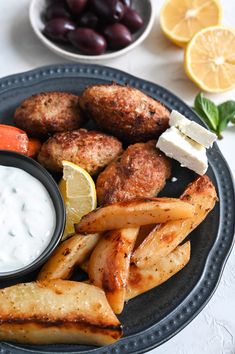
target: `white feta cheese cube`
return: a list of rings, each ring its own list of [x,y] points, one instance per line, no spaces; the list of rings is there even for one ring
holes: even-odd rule
[[[160,136],[156,145],[160,150],[164,152],[167,156],[176,160],[180,163],[182,167],[186,167],[194,171],[200,175],[204,175],[207,170],[208,164],[205,147],[197,143],[183,134],[175,127],[172,127],[168,129]]]
[[[217,137],[216,135],[195,122],[191,121],[177,111],[173,110],[170,115],[169,121],[169,125],[171,126],[175,126],[177,128],[184,134],[188,137],[207,148],[211,147],[216,139]]]

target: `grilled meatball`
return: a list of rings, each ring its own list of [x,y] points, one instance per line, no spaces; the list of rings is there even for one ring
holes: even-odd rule
[[[97,173],[122,153],[122,144],[115,138],[99,132],[93,131],[88,131],[85,129],[80,129],[75,131],[59,133],[50,138],[44,143],[38,156],[38,161],[49,170],[56,172],[62,171],[62,161],[67,160],[76,164],[88,171],[92,175]]]
[[[107,204],[116,202],[129,200],[138,197],[153,197],[157,195],[164,186],[167,178],[170,176],[171,170],[170,160],[161,152],[156,147],[156,141],[153,140],[146,143],[137,143],[133,145],[130,145],[120,158],[109,165],[98,177],[96,185],[99,204]]]
[[[34,136],[41,137],[47,137],[57,132],[67,131],[77,129],[81,126],[84,120],[79,106],[79,97],[72,94],[61,92],[46,92],[44,93],[40,93],[24,100],[20,106],[15,111],[14,119],[17,126],[23,129],[28,133]]]
[[[80,98],[80,105],[85,114],[96,122],[101,129],[129,143],[145,141],[150,139],[154,139],[168,127],[169,115],[169,111],[159,102],[151,98],[135,88],[113,84],[111,85],[100,85],[88,87],[82,94]]]

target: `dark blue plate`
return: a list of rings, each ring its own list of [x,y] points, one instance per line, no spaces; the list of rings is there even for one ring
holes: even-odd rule
[[[182,271],[165,283],[158,287],[128,302],[120,318],[124,328],[124,336],[120,341],[113,345],[101,348],[97,348],[89,346],[71,345],[29,346],[4,343],[1,344],[1,353],[82,353],[109,354],[142,353],[155,347],[166,341],[187,325],[204,307],[216,289],[226,261],[231,250],[233,241],[235,218],[235,203],[233,181],[228,167],[216,144],[208,152],[209,165],[208,174],[216,186],[220,201],[206,219],[190,236],[192,247],[192,253],[190,262]],[[132,76],[126,73],[103,66],[91,65],[69,65],[55,65],[41,68],[25,73],[14,75],[0,80],[0,123],[11,124],[14,110],[23,99],[41,91],[65,91],[79,94],[88,85],[109,83],[113,81],[123,84],[128,84],[141,90],[165,104],[170,109],[176,109],[191,119],[202,124],[197,115],[182,101],[167,90],[157,85]],[[175,163],[172,175],[177,178],[177,182],[169,182],[161,195],[179,196],[187,184],[195,178],[195,174]],[[27,280],[33,279],[33,274]],[[1,287],[7,285],[2,283]]]

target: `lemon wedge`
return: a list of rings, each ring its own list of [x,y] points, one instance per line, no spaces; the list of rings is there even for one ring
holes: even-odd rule
[[[203,90],[209,92],[222,92],[230,89],[235,86],[235,30],[219,26],[206,28],[195,35],[188,45],[185,51],[184,64],[186,74]]]
[[[63,236],[63,240],[75,233],[74,227],[74,223],[78,223],[83,215],[84,215],[95,209],[97,205],[96,190],[94,182],[91,176],[84,169],[77,165],[68,161],[63,161],[63,177],[59,184],[59,188],[63,198],[65,204],[66,212],[66,223],[64,232]]]
[[[192,38],[197,32],[207,27],[212,26],[216,26],[221,23],[222,11],[221,5],[219,0],[166,0],[161,10],[160,17],[160,21],[161,27],[166,36],[175,44],[181,46],[185,46]]]

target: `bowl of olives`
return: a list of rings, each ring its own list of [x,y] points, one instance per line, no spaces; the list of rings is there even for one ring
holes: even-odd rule
[[[30,7],[30,19],[31,25],[36,35],[41,41],[45,45],[51,50],[64,58],[76,61],[95,61],[111,59],[126,53],[141,43],[148,35],[152,27],[154,20],[154,8],[153,4],[154,0],[32,0]]]

